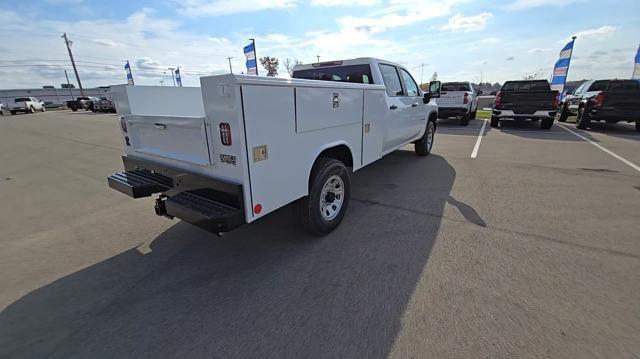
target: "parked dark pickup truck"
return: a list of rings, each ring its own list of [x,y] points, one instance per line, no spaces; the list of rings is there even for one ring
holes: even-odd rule
[[[75,112],[79,109],[84,109],[88,111],[90,110],[95,112],[95,110],[97,103],[97,99],[90,97],[79,97],[75,100],[69,101],[68,100],[66,104],[68,108]]]
[[[616,123],[622,121],[635,122],[636,131],[640,131],[640,81],[636,80],[598,80],[594,81],[588,81],[576,89],[572,95],[568,95],[563,101],[558,120],[564,123],[570,115],[577,115],[576,124],[578,128],[585,129],[589,127],[592,121],[604,121],[608,123]]]
[[[544,80],[524,80],[522,81],[507,81],[502,87],[496,96],[491,119],[491,127],[498,127],[500,122],[507,119],[516,120],[526,120],[541,121],[540,126],[543,130],[551,128],[559,106],[558,99],[558,92],[551,90],[548,81]]]

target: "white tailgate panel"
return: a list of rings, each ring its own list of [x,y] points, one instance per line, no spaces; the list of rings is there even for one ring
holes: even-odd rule
[[[200,117],[145,116],[141,115],[124,115],[127,121],[129,134],[134,151],[142,153],[191,163],[203,166],[210,164],[210,160],[204,118]]]
[[[298,87],[296,91],[297,123],[297,131],[298,133],[332,127],[341,126],[354,123],[361,123],[361,116],[363,105],[363,90]],[[338,99],[334,106],[334,98]]]
[[[463,105],[464,92],[456,91],[450,91],[442,93],[440,98],[435,99],[438,106],[443,107],[465,107],[464,103]]]

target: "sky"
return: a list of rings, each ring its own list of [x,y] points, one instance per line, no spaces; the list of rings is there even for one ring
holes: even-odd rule
[[[173,85],[169,67],[181,67],[184,86],[199,86],[199,77],[229,72],[228,56],[235,73],[246,71],[242,49],[255,37],[258,57],[271,56],[280,59],[280,77],[289,76],[282,63],[287,58],[305,63],[315,62],[318,55],[322,61],[361,57],[377,57],[405,65],[416,79],[429,80],[435,71],[442,81],[502,82],[531,75],[548,80],[559,52],[573,34],[577,36],[568,80],[607,78],[629,78],[633,70],[633,61],[640,42],[640,0],[605,1],[575,0],[384,0],[190,0],[130,1],[50,0],[16,1],[0,0],[0,89],[34,88],[65,83],[64,69],[68,71],[71,82],[76,83],[61,34],[68,34],[83,86],[90,87],[126,83],[125,61],[130,61],[136,85]]]

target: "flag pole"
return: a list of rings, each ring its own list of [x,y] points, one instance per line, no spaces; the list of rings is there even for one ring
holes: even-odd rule
[[[254,38],[250,38],[251,42],[252,41],[254,53],[256,64],[256,76],[258,76],[258,58],[255,44],[255,40]]]
[[[569,58],[569,62],[565,76],[565,80],[563,86],[563,93],[565,93],[566,85],[568,78],[569,71],[573,54],[575,43],[577,36],[572,36],[572,38],[571,55]]]

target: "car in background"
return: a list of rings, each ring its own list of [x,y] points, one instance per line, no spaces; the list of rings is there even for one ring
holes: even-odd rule
[[[29,113],[33,113],[37,111],[45,112],[44,102],[34,97],[19,97],[15,98],[13,103],[9,105],[9,109],[12,115],[14,115],[19,112]]]
[[[115,113],[116,111],[115,103],[106,97],[101,97],[97,103],[97,107],[98,111],[103,112]]]
[[[552,126],[559,107],[558,92],[551,90],[548,80],[522,80],[520,81],[506,81],[496,95],[491,118],[491,127],[498,127],[501,121],[508,120],[525,120],[540,121],[540,128],[549,130]]]
[[[597,80],[587,81],[575,90],[573,94],[566,96],[562,103],[558,118],[558,122],[566,122],[569,115],[577,115],[576,124],[578,128],[585,129],[589,127],[592,121],[604,121],[608,123],[615,123],[623,121],[630,122],[635,122],[636,131],[640,131],[640,80],[625,80],[611,79],[609,80]]]
[[[56,103],[51,101],[45,101],[44,104],[46,109],[54,109],[59,108],[63,106],[65,106],[64,105],[60,103]]]
[[[440,98],[435,99],[438,106],[438,118],[441,119],[455,118],[459,119],[462,126],[467,126],[469,121],[476,118],[478,102],[478,95],[469,81],[462,82],[446,82],[442,83]]]
[[[6,108],[4,104],[2,103],[0,103],[0,115],[4,115],[4,112]]]
[[[96,98],[95,97],[81,96],[76,98],[78,99],[70,101],[67,101],[66,106],[74,112],[80,109],[83,109],[87,111],[94,111]]]

